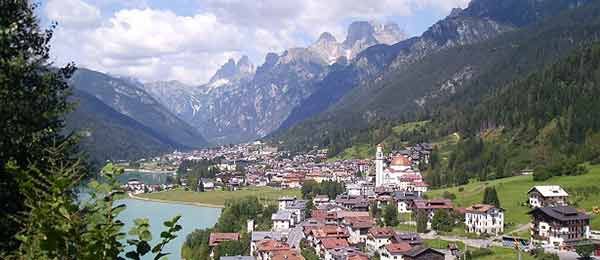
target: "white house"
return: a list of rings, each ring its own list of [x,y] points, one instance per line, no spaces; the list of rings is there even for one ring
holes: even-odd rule
[[[294,218],[292,213],[288,211],[279,211],[275,213],[272,216],[273,228],[272,226],[273,231],[284,231],[288,230],[292,227],[294,226]]]
[[[528,191],[528,198],[529,205],[533,208],[551,206],[564,206],[568,205],[567,201],[569,194],[561,187],[557,185],[547,185],[545,186],[535,186]]]
[[[535,244],[553,246],[559,248],[573,248],[579,242],[590,238],[590,216],[583,212],[579,212],[575,208],[568,206],[558,206],[554,207],[539,207],[534,209],[529,213],[532,217],[531,227],[532,241]]]
[[[389,244],[382,248],[382,251],[380,255],[380,259],[383,260],[399,260],[404,259],[402,254],[406,253],[412,249],[412,248],[409,243],[403,242],[399,242],[401,243],[393,243]]]
[[[470,233],[484,234],[497,235],[503,232],[504,228],[504,213],[502,209],[494,207],[493,205],[477,204],[467,208],[465,214],[465,223],[466,231]]]
[[[396,231],[389,227],[382,228],[378,227],[374,227],[369,230],[366,242],[366,247],[367,251],[373,254],[376,253],[381,253],[386,245],[391,244]]]

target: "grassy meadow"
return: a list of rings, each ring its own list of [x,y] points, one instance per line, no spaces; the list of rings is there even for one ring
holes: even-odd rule
[[[465,207],[482,202],[484,189],[489,186],[495,186],[499,196],[502,208],[505,208],[505,221],[508,225],[506,229],[507,232],[521,224],[526,224],[530,221],[527,213],[529,209],[526,205],[528,189],[536,185],[560,185],[570,193],[570,203],[577,208],[590,212],[595,207],[600,207],[600,185],[600,165],[594,165],[588,167],[589,173],[579,176],[565,176],[555,177],[543,182],[534,182],[532,176],[519,176],[484,182],[475,182],[462,186],[444,189],[433,190],[426,195],[431,198],[442,197],[443,192],[449,192],[456,195],[454,202],[456,206]],[[600,217],[593,215],[592,224],[592,229],[600,229]]]
[[[238,190],[236,191],[217,191],[195,192],[180,190],[175,190],[151,193],[137,195],[138,197],[150,199],[169,201],[190,203],[207,204],[218,206],[223,206],[227,200],[234,200],[249,196],[255,196],[265,203],[274,203],[280,196],[295,196],[300,198],[301,194],[299,189],[277,189],[269,187],[253,187]]]

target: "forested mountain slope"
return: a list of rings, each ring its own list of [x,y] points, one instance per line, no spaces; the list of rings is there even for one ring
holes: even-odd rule
[[[82,91],[90,95],[95,97],[119,113],[127,116],[164,137],[173,140],[169,143],[175,143],[180,147],[201,147],[207,145],[206,141],[197,130],[192,127],[169,111],[160,103],[144,90],[141,84],[123,79],[114,77],[98,72],[85,69],[79,69],[75,74],[70,82],[74,89]]]
[[[163,152],[169,152],[179,147],[179,145],[168,138],[159,134],[129,117],[118,112],[108,106],[98,99],[85,92],[76,89],[71,99],[76,105],[75,110],[67,115],[66,120],[66,124],[69,131],[73,131],[81,136],[80,146],[94,163],[102,163],[107,160],[118,160],[139,159],[144,157],[157,155]]]
[[[504,84],[521,78],[532,72],[556,61],[575,49],[600,38],[600,3],[596,2],[569,10],[559,15],[520,29],[505,33],[493,39],[476,44],[454,47],[431,54],[412,64],[387,71],[375,84],[370,84],[368,88],[355,88],[327,111],[288,130],[275,136],[275,140],[282,141],[292,149],[299,150],[315,145],[345,147],[362,142],[378,142],[373,138],[381,138],[385,136],[373,136],[373,130],[394,123],[442,117],[465,106],[471,106],[480,102],[482,97]],[[552,2],[546,10],[556,10],[553,4],[559,2]],[[572,6],[576,6],[582,1],[571,1]],[[544,4],[549,1],[537,1]]]

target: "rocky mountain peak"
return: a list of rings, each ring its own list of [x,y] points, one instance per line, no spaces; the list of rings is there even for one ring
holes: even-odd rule
[[[371,23],[364,21],[358,21],[351,23],[348,29],[347,37],[343,44],[347,48],[353,48],[357,44],[377,44],[376,40],[374,36],[375,30]]]
[[[384,25],[373,22],[371,24],[375,30],[374,36],[378,43],[392,45],[396,43],[405,39],[406,37],[405,33],[400,28],[398,24],[392,23],[388,23]]]
[[[352,58],[365,49],[377,44],[386,44],[391,45],[403,40],[407,37],[397,24],[393,23],[382,24],[375,21],[368,22],[366,21],[358,21],[350,24],[348,31],[347,37],[343,44],[347,57]]]
[[[231,58],[212,76],[209,82],[209,86],[218,86],[229,83],[231,81],[239,80],[239,79],[250,76],[255,73],[256,68],[250,61],[248,57],[244,55],[237,62]]]
[[[338,43],[336,39],[332,34],[328,32],[323,32],[319,38],[313,45],[309,46],[309,50],[313,52],[318,54],[323,60],[330,64],[334,63],[337,58],[344,55],[343,48],[340,43]]]
[[[451,12],[448,17],[449,18],[457,17],[460,16],[463,10],[462,8],[453,8],[451,11]]]
[[[331,33],[327,32],[323,32],[318,39],[316,43],[318,44],[321,43],[328,43],[337,42],[337,39]]]

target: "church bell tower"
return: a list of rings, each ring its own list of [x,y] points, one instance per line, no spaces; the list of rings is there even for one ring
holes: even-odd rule
[[[383,177],[384,161],[385,159],[383,151],[383,146],[384,145],[381,144],[377,145],[375,163],[375,169],[376,175],[375,182],[375,187],[379,187],[383,185]]]

